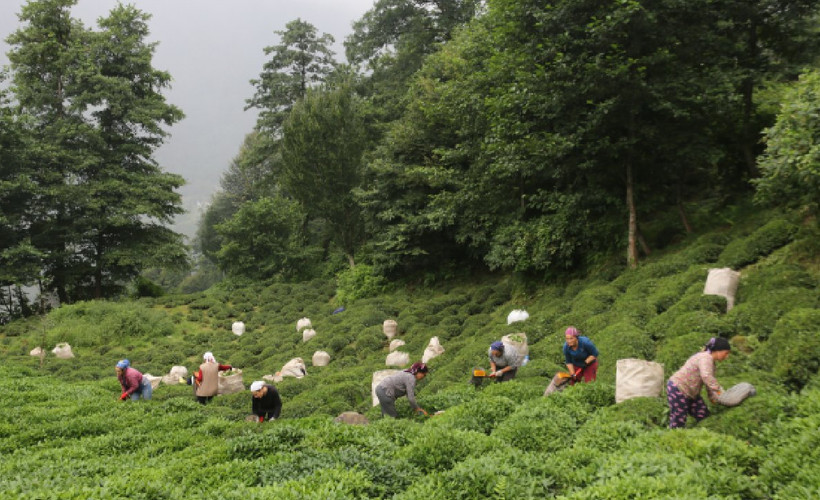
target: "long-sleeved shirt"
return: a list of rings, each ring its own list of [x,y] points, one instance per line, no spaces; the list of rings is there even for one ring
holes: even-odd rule
[[[500,369],[506,367],[510,367],[517,368],[521,366],[523,362],[523,358],[517,348],[511,344],[504,344],[504,349],[501,356],[494,356],[492,352],[492,347],[488,350],[488,354],[490,362],[495,364],[497,369]]]
[[[121,376],[117,376],[122,388],[123,392],[127,393],[129,396],[140,388],[143,377],[142,373],[130,367],[126,367]]]
[[[571,349],[565,341],[563,348],[563,352],[565,359],[565,363],[574,365],[577,368],[584,368],[587,366],[586,359],[590,356],[598,357],[599,353],[593,342],[587,336],[578,336],[578,345],[575,350]]]
[[[706,386],[710,399],[718,396],[723,390],[714,375],[715,367],[715,362],[709,351],[702,351],[690,357],[682,367],[670,377],[670,381],[686,396],[690,398],[694,398],[698,396],[703,386]]]
[[[419,408],[419,405],[416,403],[414,391],[417,380],[415,376],[408,372],[402,371],[386,378],[378,385],[384,389],[384,394],[395,400],[399,397],[406,395],[410,405],[414,410]]]
[[[276,388],[270,385],[266,385],[267,389],[266,393],[260,398],[252,397],[252,413],[267,420],[271,418],[279,418],[282,406],[282,402],[279,394]]]

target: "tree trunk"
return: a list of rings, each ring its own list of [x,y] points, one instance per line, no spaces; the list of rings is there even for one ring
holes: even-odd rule
[[[637,218],[633,195],[633,175],[631,162],[627,162],[626,200],[629,214],[628,237],[628,248],[627,261],[629,268],[634,269],[637,267],[637,247],[636,243],[637,235]]]
[[[754,102],[753,98],[754,88],[754,83],[753,79],[750,75],[742,82],[743,114],[741,148],[748,174],[753,178],[758,176],[758,172],[754,150],[756,144],[758,140],[756,133],[752,126],[752,120],[754,112]],[[759,50],[757,46],[757,22],[754,20],[750,20],[748,45],[747,46],[748,51],[747,55],[751,65],[757,59]]]
[[[348,258],[349,265],[351,269],[355,267],[355,265],[354,256],[351,254],[346,254],[347,260]]]
[[[643,236],[642,232],[638,229],[637,232],[637,238],[642,250],[644,254],[644,255],[648,256],[651,254],[651,250]]]

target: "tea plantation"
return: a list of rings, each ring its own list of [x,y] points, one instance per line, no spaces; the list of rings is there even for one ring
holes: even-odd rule
[[[816,223],[793,215],[767,212],[749,215],[690,238],[646,260],[635,270],[606,266],[568,282],[535,284],[510,277],[486,276],[430,285],[394,285],[377,296],[352,301],[338,314],[335,282],[215,287],[206,293],[126,302],[86,302],[59,308],[46,318],[10,323],[0,330],[0,498],[62,499],[115,498],[325,499],[358,498],[433,499],[820,498],[820,238]],[[735,408],[712,406],[713,416],[684,430],[668,431],[666,397],[614,402],[615,360],[634,357],[662,362],[668,377],[712,336],[730,337],[734,349],[728,361],[718,364],[717,376],[725,388],[742,381],[754,383],[759,394]],[[196,369],[205,350],[244,371],[245,384],[281,369],[292,357],[306,360],[308,376],[277,383],[284,402],[282,420],[263,424],[244,421],[251,405],[249,392],[218,396],[206,407],[196,403],[188,385],[159,385],[152,401],[121,402],[113,365],[126,356],[139,371],[163,376],[174,364]],[[413,417],[405,399],[399,399],[400,420],[382,419],[370,398],[372,372],[384,369],[389,344],[381,330],[384,319],[395,319],[412,360],[419,360],[430,338],[437,335],[446,352],[430,362],[431,372],[417,388],[418,402],[435,417]],[[553,374],[562,368],[563,329],[573,324],[593,339],[601,352],[598,382],[578,385],[544,399],[541,395]],[[531,360],[512,382],[474,387],[468,383],[473,367],[487,367],[486,350],[490,342],[515,331],[528,334]],[[709,267],[731,267],[742,272],[735,308],[726,313],[726,299],[702,294]],[[59,342],[68,342],[77,357],[66,360],[28,355],[37,345],[49,350]],[[344,411],[363,412],[372,422],[366,426],[335,424],[332,418]],[[318,335],[305,343],[295,324],[301,317],[309,317]],[[317,349],[332,355],[328,367],[312,367],[309,360]],[[513,309],[527,309],[530,319],[507,326],[505,317]],[[230,332],[233,321],[244,321],[247,331],[240,337]]]

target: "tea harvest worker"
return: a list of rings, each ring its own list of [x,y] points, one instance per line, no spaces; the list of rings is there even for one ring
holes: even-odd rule
[[[415,386],[417,382],[425,377],[428,372],[428,368],[426,364],[421,362],[416,362],[408,369],[390,376],[381,381],[374,391],[379,401],[381,407],[382,415],[394,418],[398,417],[395,405],[396,398],[406,395],[408,402],[415,412],[422,413],[426,415],[426,411],[421,408],[417,403],[415,399]]]
[[[218,364],[213,354],[209,351],[203,355],[203,363],[199,366],[199,370],[194,374],[193,379],[195,386],[195,393],[198,402],[204,405],[212,399],[218,392],[218,372],[232,369],[232,365],[226,365]]]
[[[516,347],[510,344],[505,344],[500,341],[495,341],[489,346],[488,353],[490,364],[490,372],[489,377],[495,378],[497,383],[511,380],[516,377],[517,369],[523,364],[523,358]]]
[[[116,365],[115,370],[123,391],[119,399],[124,401],[129,397],[135,402],[141,397],[146,400],[150,400],[152,396],[152,386],[149,380],[140,372],[135,369],[130,367],[130,361],[127,359],[122,359]]]
[[[275,420],[279,418],[282,407],[282,402],[279,394],[277,390],[274,386],[266,384],[262,381],[255,381],[250,385],[250,390],[252,394],[252,413],[258,417],[260,423],[269,420]]]
[[[723,390],[714,375],[716,361],[726,360],[731,350],[728,340],[724,338],[711,338],[702,351],[690,357],[682,367],[669,378],[667,385],[667,396],[669,407],[669,428],[681,428],[685,427],[687,416],[691,415],[699,421],[709,416],[710,412],[700,395],[702,387],[705,386],[710,400],[714,403]]]
[[[595,381],[597,377],[598,362],[597,360],[599,353],[593,342],[587,336],[581,336],[577,328],[570,326],[565,330],[565,342],[563,348],[563,352],[567,369],[572,376],[571,385],[579,381],[590,382]]]

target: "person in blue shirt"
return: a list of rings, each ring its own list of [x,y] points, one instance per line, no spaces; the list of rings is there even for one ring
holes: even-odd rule
[[[581,380],[585,382],[591,382],[596,380],[598,364],[597,360],[599,353],[593,342],[587,336],[581,336],[577,328],[570,326],[565,330],[565,343],[563,347],[563,352],[567,369],[572,376],[571,381],[572,384]]]

